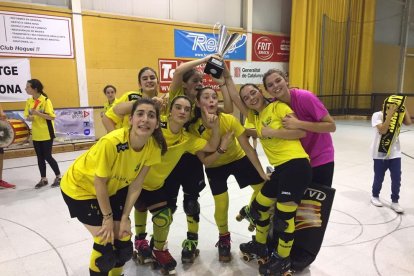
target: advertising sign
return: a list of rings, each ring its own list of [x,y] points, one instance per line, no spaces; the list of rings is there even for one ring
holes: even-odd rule
[[[22,59],[0,58],[0,102],[17,102],[26,101],[29,96],[25,90],[26,84],[29,79],[31,79],[30,64],[28,59]]]
[[[289,62],[290,42],[290,38],[287,36],[263,35],[259,34],[254,34],[253,32],[252,37],[253,40],[252,45],[252,61],[260,61],[283,62]]]
[[[38,57],[70,58],[74,57],[71,19],[70,18],[11,12],[0,11],[0,56],[15,56]]]
[[[262,84],[262,79],[264,74],[270,69],[279,69],[287,73],[288,67],[288,63],[284,62],[240,62],[232,61],[230,67],[230,72],[233,77],[234,82],[237,84],[244,84],[249,83],[258,84]]]
[[[185,58],[201,58],[206,56],[217,52],[217,35],[210,33],[205,33],[181,30],[174,29],[174,42],[175,56]],[[234,60],[246,60],[246,43],[247,37],[244,33],[237,42],[232,46],[224,57],[225,59]]]

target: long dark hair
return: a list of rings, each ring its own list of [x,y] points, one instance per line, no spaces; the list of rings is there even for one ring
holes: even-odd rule
[[[157,122],[160,123],[160,111],[158,106],[154,100],[147,98],[142,98],[135,101],[134,102],[132,107],[131,116],[132,117],[138,106],[142,105],[143,104],[148,104],[153,106],[156,112]],[[162,132],[161,128],[157,127],[154,131],[152,135],[161,149],[161,154],[164,155],[167,150],[167,144]]]
[[[38,93],[42,94],[43,96],[48,97],[46,93],[43,90],[43,84],[39,81],[41,80],[35,79],[31,79],[26,82],[29,83],[32,89],[36,89]]]
[[[201,109],[197,106],[195,104],[194,109],[194,116],[186,125],[187,130],[189,126],[194,123],[200,118],[201,118]],[[198,102],[200,101],[202,93],[206,90],[208,89],[213,90],[217,95],[217,91],[215,91],[212,87],[208,86],[205,86],[197,91],[197,93],[196,98]],[[221,113],[218,110],[217,114]]]

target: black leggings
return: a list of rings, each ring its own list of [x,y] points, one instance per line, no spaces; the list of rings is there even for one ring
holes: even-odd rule
[[[38,166],[41,176],[42,177],[46,177],[46,161],[47,161],[54,172],[56,176],[61,174],[60,173],[60,172],[58,164],[54,158],[52,156],[52,151],[53,139],[49,140],[43,141],[33,141],[33,145],[37,156]]]

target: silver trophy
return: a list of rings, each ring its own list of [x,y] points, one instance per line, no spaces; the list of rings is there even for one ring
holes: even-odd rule
[[[241,34],[235,33],[229,34],[225,25],[220,26],[219,34],[217,42],[217,54],[224,58],[224,56],[227,52],[237,41]],[[216,57],[211,57],[207,62],[204,71],[207,74],[209,74],[218,79],[221,75],[224,69],[224,61],[220,59],[214,58]]]

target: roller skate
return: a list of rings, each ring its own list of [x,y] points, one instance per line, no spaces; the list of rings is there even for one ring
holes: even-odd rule
[[[183,264],[186,263],[193,263],[195,258],[199,255],[199,249],[197,249],[198,241],[198,234],[189,232],[187,232],[187,239],[183,241],[182,246],[183,248],[181,254],[181,259]]]
[[[239,213],[236,217],[236,220],[240,222],[241,221],[244,219],[246,219],[249,223],[248,229],[251,233],[252,232],[255,230],[255,223],[259,220],[260,216],[261,215],[257,212],[251,209],[249,205],[246,205],[240,209]]]
[[[257,263],[260,265],[265,264],[268,258],[268,253],[266,244],[261,244],[257,242],[256,241],[254,234],[252,237],[252,241],[245,243],[240,244],[240,250],[244,261],[248,262],[254,259],[257,259]]]
[[[230,249],[231,251],[231,246],[230,241],[231,243],[230,234],[229,232],[225,234],[220,234],[219,239],[215,246],[218,247],[219,257],[219,261],[222,262],[230,262],[231,260],[231,256]]]
[[[147,232],[142,234],[137,235],[139,236],[135,236],[135,240],[134,245],[135,243],[135,249],[133,253],[133,258],[137,263],[141,265],[153,262],[154,261],[152,257],[152,249],[150,245],[148,244],[148,240],[146,240],[146,238]]]
[[[152,268],[155,269],[160,269],[162,274],[165,275],[169,275],[176,274],[175,268],[177,264],[176,260],[172,257],[168,249],[160,250],[153,248],[152,252],[152,256],[154,260],[152,264]]]
[[[290,269],[291,267],[290,259],[289,257],[283,258],[279,256],[276,252],[273,252],[268,262],[264,263],[259,266],[259,271],[260,275],[269,276],[292,276],[293,274],[292,270]]]

